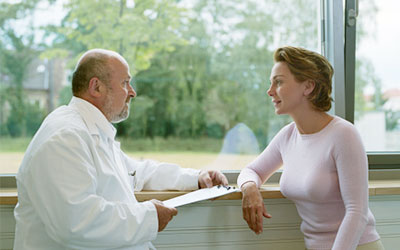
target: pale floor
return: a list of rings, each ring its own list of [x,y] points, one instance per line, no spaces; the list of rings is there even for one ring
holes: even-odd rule
[[[243,168],[257,156],[255,155],[233,155],[205,153],[194,153],[184,152],[170,153],[148,152],[137,152],[135,153],[128,153],[128,155],[139,160],[150,159],[164,162],[175,163],[183,167],[199,169],[209,169],[232,170],[239,170]],[[0,153],[0,174],[11,174],[16,173],[23,158],[24,153],[4,153]]]

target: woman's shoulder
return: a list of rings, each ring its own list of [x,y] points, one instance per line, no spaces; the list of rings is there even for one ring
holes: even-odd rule
[[[331,120],[330,128],[330,132],[333,137],[334,138],[342,140],[350,140],[355,137],[359,137],[359,134],[355,126],[350,122],[340,117],[336,116],[335,115],[332,121]]]
[[[356,131],[355,125],[350,122],[338,116],[334,116],[332,122],[333,124],[332,128],[336,131]]]
[[[282,128],[280,130],[276,135],[275,137],[280,140],[286,140],[292,137],[296,131],[297,131],[295,122],[290,122],[290,123],[286,125]]]

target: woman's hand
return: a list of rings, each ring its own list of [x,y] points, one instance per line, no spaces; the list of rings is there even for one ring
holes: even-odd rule
[[[243,184],[241,188],[242,192],[242,210],[244,219],[247,223],[250,229],[256,233],[256,234],[260,234],[263,230],[263,217],[271,218],[271,215],[267,213],[260,193],[255,183],[253,182],[248,182]]]

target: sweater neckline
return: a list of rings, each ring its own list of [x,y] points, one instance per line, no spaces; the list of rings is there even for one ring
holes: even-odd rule
[[[337,117],[335,116],[333,116],[333,119],[324,127],[319,131],[311,134],[301,134],[298,129],[295,123],[294,122],[295,129],[297,133],[300,137],[305,139],[308,138],[312,138],[320,135],[324,133],[325,133],[325,131],[329,130],[333,125],[337,119]]]

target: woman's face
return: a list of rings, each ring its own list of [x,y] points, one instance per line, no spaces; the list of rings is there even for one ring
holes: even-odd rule
[[[285,62],[277,62],[273,67],[271,73],[270,80],[271,84],[269,89],[268,89],[267,93],[272,99],[275,109],[275,114],[287,114],[292,115],[300,111],[304,108],[308,106],[307,92],[307,84],[304,82],[298,82],[290,71],[289,68]]]

